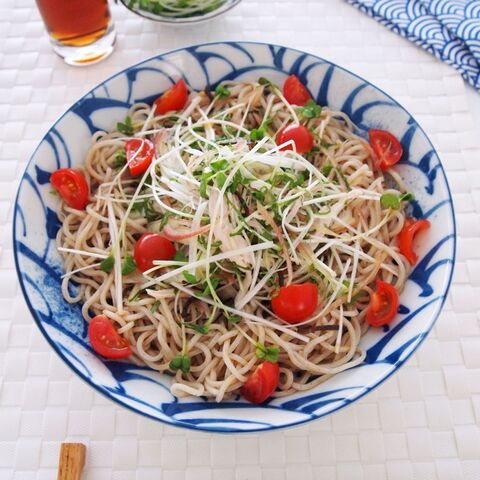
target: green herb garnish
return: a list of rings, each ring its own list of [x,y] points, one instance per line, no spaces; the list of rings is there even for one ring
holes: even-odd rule
[[[250,133],[250,139],[253,141],[258,141],[264,138],[266,132],[264,127],[260,126],[259,128],[255,129],[253,129]]]
[[[328,177],[334,167],[333,166],[333,165],[329,163],[330,164],[325,165],[322,170],[322,174],[326,177]]]
[[[116,169],[119,169],[123,167],[127,162],[126,157],[126,153],[124,149],[120,150],[117,150],[114,155],[113,167]]]
[[[309,119],[318,118],[321,116],[322,111],[322,107],[318,105],[313,100],[309,99],[305,105],[306,106],[300,107],[298,108],[298,112],[305,118]]]
[[[134,260],[131,256],[127,256],[123,262],[122,265],[122,275],[127,275],[131,273],[136,270],[136,264]]]
[[[235,324],[240,322],[241,321],[241,317],[237,315],[231,314],[227,312],[225,312],[225,317],[229,323],[231,323]]]
[[[157,311],[160,304],[160,301],[158,300],[156,300],[152,306],[151,308],[151,312],[154,313]]]
[[[198,333],[203,334],[207,334],[209,331],[209,327],[206,325],[200,325],[192,323],[185,322],[181,323],[187,328],[191,329]]]
[[[111,253],[108,257],[103,260],[102,261],[100,264],[100,269],[105,272],[108,273],[113,269],[115,261],[113,256]]]
[[[188,260],[188,259],[185,253],[179,250],[177,250],[173,258],[174,261],[181,262],[185,262],[185,264]]]
[[[260,77],[258,80],[258,82],[260,85],[274,87],[272,88],[277,88],[275,84],[268,79],[264,77]]]
[[[116,126],[117,130],[127,136],[132,136],[134,133],[134,128],[130,116],[127,116],[124,122],[118,122]]]
[[[128,299],[128,302],[131,303],[135,302],[140,299],[140,297],[142,290],[138,290],[132,297]]]
[[[197,296],[204,297],[211,295],[211,290],[210,285],[206,282],[204,282],[204,289],[201,293],[197,293]],[[217,277],[212,277],[210,280],[213,290],[216,290],[218,286],[220,283],[221,279]]]
[[[223,172],[219,172],[216,176],[216,182],[219,189],[222,189],[227,179],[227,177],[225,173]]]
[[[225,98],[230,96],[230,90],[224,86],[222,85],[218,85],[215,90],[216,94],[220,97],[221,97]]]
[[[190,370],[191,362],[189,357],[185,355],[180,354],[173,358],[169,364],[169,368],[173,371],[175,372],[179,370],[180,370],[184,373],[188,373]]]
[[[218,172],[227,169],[229,165],[229,162],[225,159],[221,159],[223,160],[217,160],[211,163],[210,166],[214,172]]]
[[[255,345],[255,353],[257,358],[274,363],[278,362],[279,348],[277,347],[268,347],[261,343],[257,342]]]
[[[383,208],[387,209],[398,210],[400,209],[402,201],[407,201],[409,202],[415,199],[412,193],[407,193],[400,195],[393,194],[389,193],[385,193],[380,198],[380,202]]]
[[[199,281],[196,277],[196,276],[186,271],[184,271],[183,274],[184,277],[188,283],[195,284],[199,282]]]
[[[208,198],[207,195],[207,187],[210,180],[213,175],[213,172],[203,172],[201,178],[200,186],[199,191],[201,197],[204,198]]]

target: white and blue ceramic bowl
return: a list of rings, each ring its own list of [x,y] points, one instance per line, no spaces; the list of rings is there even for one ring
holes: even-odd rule
[[[214,18],[227,12],[240,3],[241,0],[225,0],[222,4],[210,11],[201,12],[187,16],[167,16],[140,8],[139,6],[129,0],[121,0],[122,4],[131,11],[142,17],[162,23],[178,26],[179,25],[188,25],[195,23],[203,22]]]
[[[455,226],[453,206],[445,174],[435,150],[423,131],[409,113],[390,97],[368,82],[344,69],[316,56],[280,46],[245,42],[198,45],[163,54],[128,68],[97,86],[77,102],[53,125],[32,156],[20,185],[16,202],[13,234],[16,265],[21,286],[34,319],[51,346],[70,367],[91,386],[116,402],[138,413],[173,425],[208,431],[235,432],[267,430],[300,424],[321,417],[347,405],[368,393],[396,371],[418,347],[433,325],[443,305],[451,279],[455,254]],[[291,73],[295,73],[307,86],[319,104],[343,111],[354,121],[363,136],[369,128],[382,128],[390,131],[400,138],[406,152],[405,159],[396,167],[414,194],[413,215],[430,219],[432,227],[419,246],[420,260],[413,270],[402,294],[399,314],[388,332],[373,328],[362,338],[361,345],[367,352],[366,363],[335,376],[313,390],[273,400],[262,406],[256,406],[240,400],[218,404],[197,398],[177,399],[169,391],[170,377],[126,363],[102,360],[93,353],[87,341],[87,329],[78,305],[72,306],[64,301],[60,292],[60,279],[63,269],[54,241],[59,224],[56,214],[57,198],[50,194],[49,174],[60,167],[81,166],[93,133],[98,130],[109,130],[124,117],[129,106],[138,101],[150,102],[181,76],[192,89],[199,90],[225,80],[251,80],[263,76],[279,84]]]

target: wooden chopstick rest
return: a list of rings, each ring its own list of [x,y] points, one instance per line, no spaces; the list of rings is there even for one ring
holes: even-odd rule
[[[85,445],[80,443],[62,443],[61,445],[59,463],[57,480],[80,480],[81,474],[85,463],[86,449]]]

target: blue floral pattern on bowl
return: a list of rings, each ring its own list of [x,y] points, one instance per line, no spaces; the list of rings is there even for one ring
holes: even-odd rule
[[[13,231],[16,266],[21,286],[32,315],[47,340],[64,361],[91,386],[111,399],[136,412],[173,425],[209,431],[230,432],[269,430],[299,424],[321,417],[347,405],[369,392],[398,369],[416,349],[432,327],[445,300],[453,271],[456,238],[453,206],[445,174],[436,152],[423,131],[409,113],[390,97],[368,82],[344,69],[314,55],[279,46],[245,42],[226,42],[193,46],[160,55],[128,68],[100,84],[77,102],[52,126],[35,151],[26,169],[17,194]],[[411,273],[401,298],[401,310],[388,332],[371,328],[362,339],[361,345],[367,352],[366,363],[335,376],[311,391],[297,393],[287,398],[276,398],[261,406],[249,404],[241,399],[220,404],[196,398],[177,399],[169,391],[171,377],[127,363],[102,360],[93,353],[87,340],[86,324],[82,317],[79,305],[70,305],[63,300],[60,290],[62,263],[55,246],[55,238],[59,223],[55,212],[58,199],[50,193],[49,174],[60,167],[81,166],[93,133],[99,129],[108,130],[124,117],[130,105],[140,101],[150,102],[181,76],[196,91],[224,80],[251,80],[263,76],[279,84],[291,73],[295,73],[308,87],[318,103],[347,113],[358,127],[358,133],[365,136],[369,128],[381,128],[391,131],[400,139],[407,153],[401,163],[396,167],[415,196],[412,215],[430,219],[432,227],[419,246],[420,259]]]

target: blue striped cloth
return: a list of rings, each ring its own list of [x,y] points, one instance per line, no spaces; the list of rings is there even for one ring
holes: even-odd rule
[[[355,6],[381,23],[391,30],[407,38],[458,70],[467,82],[480,91],[480,0],[346,0],[351,4]]]

